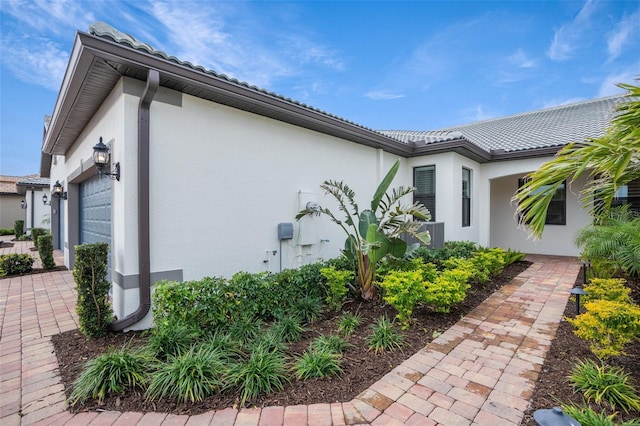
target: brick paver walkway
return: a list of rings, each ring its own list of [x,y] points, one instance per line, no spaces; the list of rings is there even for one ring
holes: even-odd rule
[[[564,311],[570,289],[579,273],[579,264],[575,259],[545,256],[528,256],[534,264],[455,325],[351,401],[338,403],[217,410],[194,416],[166,414],[104,411],[73,414],[67,412],[63,389],[57,371],[57,362],[51,341],[51,335],[77,328],[74,283],[69,270],[0,280],[0,422],[3,426],[22,425],[258,425],[349,425],[358,424],[381,425],[481,425],[494,426],[519,425],[527,408],[540,369]]]

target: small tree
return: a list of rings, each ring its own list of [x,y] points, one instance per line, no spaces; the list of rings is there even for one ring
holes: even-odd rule
[[[37,247],[42,263],[44,269],[51,269],[55,267],[55,261],[53,255],[53,251],[52,236],[49,234],[38,236],[36,241]]]
[[[15,235],[16,239],[18,239],[24,235],[24,220],[16,220],[14,223],[14,227]]]
[[[376,264],[385,256],[403,257],[407,251],[407,245],[399,236],[404,233],[412,235],[425,244],[429,244],[430,238],[428,231],[420,232],[421,223],[414,221],[414,217],[423,220],[430,220],[431,216],[427,209],[420,203],[404,206],[400,204],[400,198],[414,192],[416,188],[399,186],[388,192],[389,187],[399,168],[400,164],[399,159],[392,167],[377,188],[370,205],[370,209],[360,211],[355,199],[355,194],[345,183],[330,180],[326,181],[320,186],[326,194],[333,196],[339,204],[339,209],[347,216],[344,221],[339,219],[327,208],[306,209],[299,212],[295,220],[311,215],[325,215],[344,230],[347,236],[343,253],[355,261],[357,272],[356,279],[363,299],[368,300],[375,297],[374,277]]]
[[[77,311],[79,318],[80,329],[87,337],[101,337],[105,335],[109,324],[112,318],[112,311],[108,299],[110,284],[106,279],[107,271],[107,264],[108,244],[104,243],[76,245],[76,260],[73,275],[78,290],[77,303]]]

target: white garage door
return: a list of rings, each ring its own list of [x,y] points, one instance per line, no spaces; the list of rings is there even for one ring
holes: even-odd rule
[[[80,186],[80,244],[90,244],[100,242],[108,243],[110,248],[108,258],[107,279],[111,281],[111,190],[112,180],[98,175],[84,182]]]

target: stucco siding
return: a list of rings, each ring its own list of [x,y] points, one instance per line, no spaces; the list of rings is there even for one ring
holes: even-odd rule
[[[24,198],[24,196],[15,194],[2,194],[0,197],[0,228],[13,229],[16,220],[25,220],[25,210],[21,208],[21,202]]]

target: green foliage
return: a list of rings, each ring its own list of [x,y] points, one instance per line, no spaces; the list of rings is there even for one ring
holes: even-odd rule
[[[346,270],[337,270],[333,267],[326,267],[319,270],[326,280],[327,290],[327,295],[325,300],[329,309],[332,310],[336,310],[341,307],[344,299],[348,292],[348,288],[347,284],[354,278],[354,272]]]
[[[147,349],[157,358],[161,360],[165,360],[172,356],[178,356],[189,350],[191,346],[195,343],[198,337],[198,333],[192,326],[176,321],[164,319],[158,321],[156,326],[150,332],[147,342]]]
[[[272,327],[277,336],[285,342],[295,342],[299,341],[302,336],[302,334],[305,330],[300,321],[299,317],[290,315],[288,316],[284,316],[280,318],[273,323]]]
[[[584,297],[585,302],[589,301],[604,300],[615,301],[623,303],[633,303],[630,295],[631,289],[625,285],[626,281],[620,278],[611,278],[607,279],[597,278],[592,278],[587,285],[584,286],[584,290],[587,294]]]
[[[508,250],[504,252],[504,258],[503,256],[505,266],[507,266],[512,264],[523,260],[526,256],[526,254],[521,252],[510,249],[508,249]]]
[[[640,336],[640,308],[631,304],[605,300],[600,300],[585,303],[586,312],[573,318],[566,318],[575,327],[574,334],[590,343],[590,348],[592,352],[602,359],[623,354],[624,346]]]
[[[431,283],[427,287],[424,299],[424,303],[431,306],[438,312],[449,312],[452,306],[464,300],[466,296],[466,293],[470,286],[467,282],[473,273],[470,270],[459,268],[444,271]]]
[[[309,324],[319,319],[321,315],[323,307],[322,299],[315,296],[305,296],[293,302],[290,308],[291,315],[298,316],[304,323]]]
[[[14,235],[15,231],[15,229],[4,228],[0,228],[0,236],[10,235]]]
[[[344,255],[342,255],[332,259],[330,259],[324,262],[324,267],[332,267],[340,271],[355,271],[356,269],[354,259],[348,257]]]
[[[242,343],[236,340],[227,332],[216,330],[215,332],[211,333],[203,339],[200,345],[200,350],[213,350],[218,352],[223,360],[230,360],[238,356],[242,353]]]
[[[276,390],[281,391],[288,380],[286,374],[286,364],[284,356],[278,351],[270,351],[259,345],[253,348],[248,360],[239,362],[231,365],[229,371],[228,377],[231,384],[240,390],[241,398],[240,404],[243,405],[248,400],[263,394],[269,394]]]
[[[595,177],[581,192],[582,203],[593,211],[599,209],[605,212],[609,210],[618,188],[640,177],[640,170],[637,166],[637,159],[640,149],[640,87],[620,84],[621,88],[628,90],[626,101],[618,105],[616,114],[606,134],[598,139],[591,139],[570,144],[561,149],[552,160],[544,164],[531,174],[527,183],[518,189],[512,200],[518,204],[517,210],[522,224],[527,224],[531,233],[537,237],[541,237],[545,224],[547,210],[556,190],[566,181],[569,186],[585,173]],[[598,203],[593,203],[594,197],[602,201]]]
[[[0,255],[0,277],[2,277],[26,273],[31,271],[34,261],[32,257],[27,254],[22,254],[13,253],[9,254]]]
[[[243,343],[249,343],[257,338],[262,333],[263,322],[257,318],[246,315],[235,320],[228,326],[228,330],[231,337],[236,340]]]
[[[108,297],[108,293],[111,283],[106,280],[107,272],[107,255],[109,247],[106,243],[75,245],[76,259],[73,275],[77,288],[77,305],[76,309],[79,319],[80,331],[88,337],[101,337],[105,335],[109,324],[112,318],[112,312]]]
[[[401,332],[398,331],[393,323],[383,316],[378,319],[371,327],[372,333],[367,339],[368,346],[377,353],[384,351],[392,351],[401,347],[403,343],[404,338]]]
[[[279,330],[275,327],[271,326],[251,341],[246,344],[246,346],[249,352],[253,351],[258,347],[268,351],[275,351],[284,352],[287,348],[286,344],[283,338],[281,330]]]
[[[400,322],[401,328],[405,331],[409,326],[409,322],[415,305],[427,298],[427,287],[424,282],[421,271],[391,271],[379,285],[384,289],[384,300],[397,310],[397,318]]]
[[[345,232],[346,238],[344,254],[355,262],[357,272],[356,279],[362,297],[366,300],[374,299],[376,290],[374,279],[376,265],[383,257],[390,255],[399,258],[403,257],[407,251],[407,244],[399,237],[403,234],[413,235],[424,244],[428,244],[430,239],[428,232],[420,232],[421,223],[413,219],[430,220],[430,214],[422,204],[418,203],[405,207],[399,203],[403,197],[414,192],[415,188],[399,187],[388,191],[391,184],[401,164],[398,159],[379,184],[372,198],[370,209],[360,211],[355,199],[355,192],[343,182],[327,180],[321,185],[321,189],[337,201],[339,208],[345,215],[346,219],[338,219],[328,208],[310,208],[300,211],[296,217],[297,221],[306,216],[317,215],[326,215]]]
[[[338,354],[342,354],[349,346],[345,339],[337,335],[332,335],[328,336],[322,335],[310,342],[310,349],[313,351],[327,351]]]
[[[298,379],[305,380],[314,377],[324,377],[338,375],[343,372],[339,364],[340,357],[337,353],[327,350],[311,350],[309,351],[305,351],[301,357],[295,363],[295,369]]]
[[[348,312],[344,312],[338,322],[338,331],[346,336],[350,336],[361,323],[362,321],[362,316],[358,313],[353,314]]]
[[[574,390],[579,391],[587,401],[592,401],[598,404],[605,404],[614,409],[621,409],[628,413],[632,411],[640,412],[640,397],[637,391],[630,382],[630,377],[629,373],[625,373],[623,369],[619,367],[611,367],[604,364],[599,365],[590,360],[577,362],[568,378]]]
[[[637,276],[640,272],[640,217],[635,216],[624,206],[601,215],[597,217],[595,223],[580,230],[574,242],[582,249],[581,257],[589,260],[594,264],[598,264],[601,269],[606,268],[610,270],[610,275],[621,270]]]
[[[473,279],[478,282],[483,283],[498,274],[505,267],[504,255],[504,251],[498,247],[493,249],[485,249],[475,252],[470,259],[474,267],[472,270],[473,272]]]
[[[70,405],[81,403],[91,398],[102,402],[107,395],[120,395],[133,388],[144,388],[148,381],[149,371],[155,361],[144,351],[135,351],[125,347],[118,349],[109,347],[104,354],[87,362],[81,374],[76,380],[73,386],[73,390],[69,398]]]
[[[53,250],[52,235],[49,234],[45,235],[40,235],[36,241],[37,243],[37,247],[44,269],[51,269],[55,267],[55,261],[53,255]]]
[[[39,251],[38,242],[38,238],[39,236],[48,234],[47,230],[43,228],[32,228],[31,231],[31,238],[34,243],[36,243],[36,247]]]
[[[567,405],[563,403],[562,408],[565,413],[573,418],[583,426],[618,426],[615,422],[616,413],[608,415],[606,414],[606,410],[603,410],[599,413],[589,407],[581,407],[574,404]]]
[[[14,233],[16,237],[18,239],[24,235],[24,220],[16,220],[14,223]]]
[[[223,375],[225,367],[220,351],[208,349],[198,350],[193,347],[188,351],[178,356],[172,356],[153,373],[146,394],[147,399],[152,400],[163,398],[176,398],[178,402],[192,402],[201,401],[210,395],[218,393],[223,384]]]

